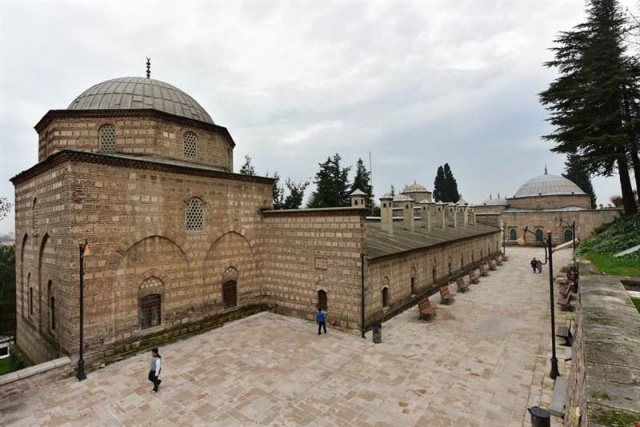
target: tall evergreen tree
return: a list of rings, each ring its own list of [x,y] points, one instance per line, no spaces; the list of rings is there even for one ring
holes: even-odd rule
[[[580,189],[590,196],[592,209],[597,208],[596,200],[596,196],[592,186],[590,176],[581,165],[579,156],[573,154],[569,154],[565,163],[565,173],[561,175],[568,179],[580,187]]]
[[[329,157],[326,162],[319,164],[320,170],[316,175],[315,179],[316,189],[312,194],[309,202],[308,207],[312,208],[349,206],[349,195],[348,190],[349,186],[348,179],[348,174],[351,167],[342,168],[340,164],[341,158],[337,152],[333,158]]]
[[[356,164],[356,171],[354,179],[350,189],[350,193],[358,189],[365,193],[366,195],[365,205],[367,208],[371,208],[373,204],[373,190],[370,179],[371,173],[365,168],[364,163],[360,157]]]
[[[0,197],[0,221],[6,217],[9,213],[12,207],[12,205],[6,198],[2,197]]]
[[[278,172],[276,171],[273,176],[274,181],[272,190],[273,198],[273,205],[274,209],[283,209],[284,203],[284,189],[280,182],[280,177]],[[267,178],[269,175],[269,171],[266,174]]]
[[[587,10],[587,21],[575,27],[572,31],[562,32],[555,41],[557,46],[552,49],[556,58],[544,66],[558,68],[560,77],[550,84],[549,88],[540,94],[541,103],[551,112],[549,120],[555,127],[554,133],[543,137],[557,142],[552,151],[580,156],[583,168],[590,175],[611,176],[617,168],[626,215],[638,212],[629,174],[630,164],[637,177],[640,172],[640,161],[638,157],[638,131],[640,116],[640,68],[637,60],[626,55],[624,40],[627,22],[616,0],[589,0]]]
[[[439,202],[443,201],[443,197],[445,197],[446,193],[446,180],[443,166],[438,166],[437,173],[434,182],[433,199],[434,197],[435,202]]]
[[[458,191],[457,182],[447,162],[444,166],[445,189],[445,193],[442,199],[443,202],[450,202],[457,203],[461,196]]]
[[[245,163],[241,168],[239,173],[241,174],[248,175],[252,176],[255,175],[255,169],[251,162],[251,157],[247,155],[245,155]]]
[[[15,336],[16,316],[16,289],[15,246],[0,246],[0,336]]]

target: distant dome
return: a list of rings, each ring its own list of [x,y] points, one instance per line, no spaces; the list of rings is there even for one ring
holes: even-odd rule
[[[401,193],[401,194],[412,193],[418,193],[425,192],[430,193],[425,186],[415,183],[406,186]]]
[[[553,175],[544,173],[546,174],[535,177],[523,184],[515,194],[514,198],[535,196],[560,195],[585,195],[586,193],[579,188],[575,183],[561,176]]]
[[[89,88],[76,98],[69,106],[68,110],[99,110],[122,109],[152,109],[187,118],[207,123],[215,124],[208,113],[190,96],[181,90],[167,83],[154,79],[138,77],[118,78],[99,83]]]
[[[491,206],[504,206],[508,205],[508,201],[506,199],[502,198],[498,198],[492,199],[494,198],[489,198],[480,203],[480,205]]]
[[[410,197],[402,194],[398,194],[400,195],[396,195],[393,199],[394,202],[400,202],[413,201],[415,200]]]

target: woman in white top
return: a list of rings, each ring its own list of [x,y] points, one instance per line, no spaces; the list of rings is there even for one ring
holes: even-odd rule
[[[150,361],[150,369],[149,373],[148,378],[154,385],[152,392],[156,393],[161,382],[162,382],[159,377],[161,371],[161,367],[162,361],[157,348],[152,348],[152,357]]]

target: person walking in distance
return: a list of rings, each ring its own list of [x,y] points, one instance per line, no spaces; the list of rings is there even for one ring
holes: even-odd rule
[[[534,257],[530,263],[531,266],[533,270],[533,273],[536,273],[538,268],[538,262],[535,257]]]
[[[322,334],[321,333],[322,328],[323,329],[325,334],[327,333],[326,322],[326,314],[323,312],[321,307],[319,307],[317,312],[316,315],[316,321],[318,325],[318,335]]]
[[[162,381],[159,377],[161,370],[162,360],[159,354],[158,348],[152,348],[152,356],[150,362],[150,369],[149,373],[148,378],[154,385],[152,392],[155,393],[158,391],[158,388]]]

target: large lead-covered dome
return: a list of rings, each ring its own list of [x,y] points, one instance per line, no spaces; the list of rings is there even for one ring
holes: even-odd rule
[[[515,194],[513,198],[537,196],[560,195],[585,195],[586,193],[579,188],[575,183],[561,176],[546,174],[535,177],[531,179],[521,186]]]
[[[152,109],[212,124],[215,124],[208,113],[190,96],[181,90],[167,83],[155,79],[136,77],[126,77],[109,80],[92,86],[76,98],[69,106],[68,110],[96,110],[119,109]]]

